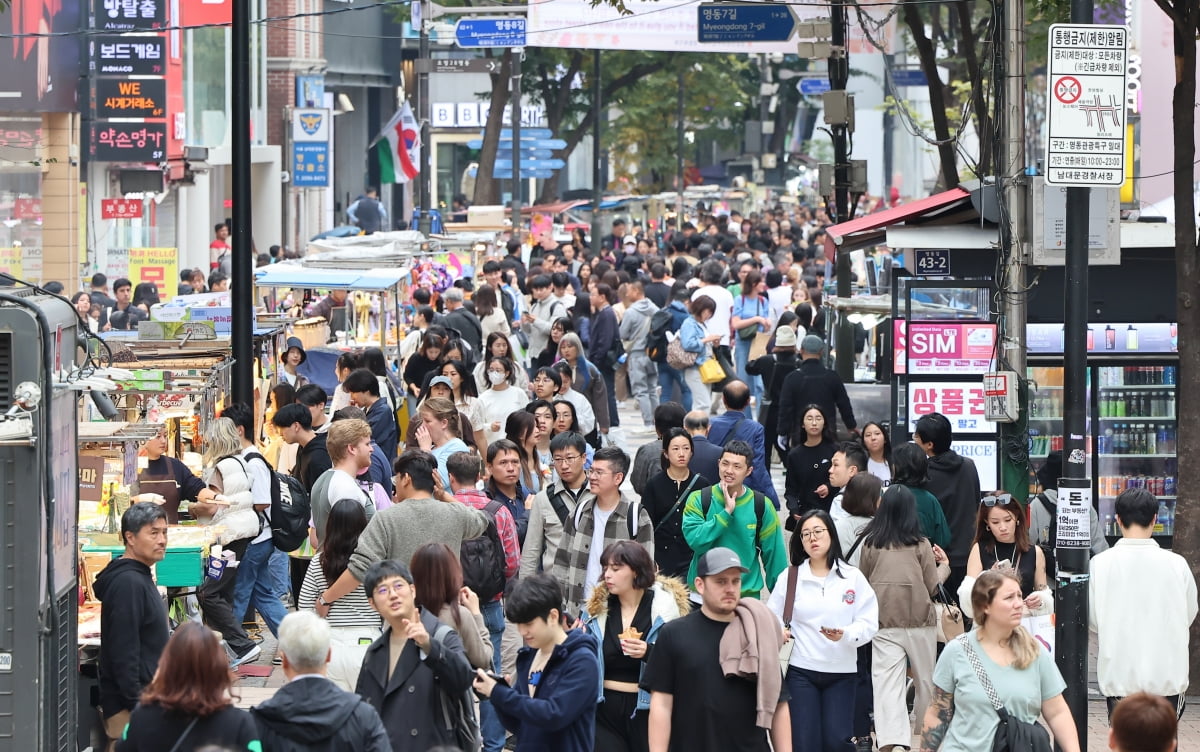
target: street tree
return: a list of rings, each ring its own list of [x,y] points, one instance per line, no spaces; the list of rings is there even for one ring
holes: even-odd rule
[[[1193,449],[1200,446],[1200,261],[1197,257],[1197,210],[1194,197],[1197,42],[1200,37],[1200,4],[1193,0],[1155,0],[1155,4],[1170,18],[1173,26],[1173,48],[1175,60],[1175,80],[1172,97],[1174,155],[1173,169],[1175,212],[1176,278],[1179,368],[1178,391],[1178,507],[1185,512],[1178,516],[1174,531],[1174,549],[1188,560],[1195,574],[1200,575],[1200,519],[1195,502],[1200,484],[1200,463]],[[1193,682],[1200,681],[1200,622],[1193,622],[1189,671]]]

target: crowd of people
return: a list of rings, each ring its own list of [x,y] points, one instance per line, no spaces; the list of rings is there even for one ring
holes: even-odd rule
[[[341,355],[335,395],[298,377],[305,349],[290,340],[269,420],[275,450],[260,455],[251,408],[229,404],[205,435],[205,479],[191,478],[156,439],[147,449],[154,473],[177,481],[179,499],[135,502],[121,520],[126,552],[96,579],[103,620],[100,702],[106,730],[117,750],[291,749],[688,752],[703,750],[826,752],[984,749],[1014,726],[1036,737],[1040,716],[1065,752],[1080,749],[1053,655],[1022,625],[1052,610],[1053,564],[1042,529],[1032,529],[1024,497],[981,488],[973,462],[954,451],[951,424],[937,412],[919,418],[911,441],[893,446],[886,425],[857,422],[844,384],[824,365],[816,217],[778,213],[673,229],[662,247],[619,226],[596,246],[542,244],[527,271],[519,244],[482,266],[478,289],[415,294],[415,327],[392,370],[379,350]],[[1092,626],[1100,637],[1099,687],[1111,701],[1114,749],[1168,752],[1187,675],[1187,633],[1196,613],[1196,587],[1186,563],[1151,539],[1158,501],[1136,488],[1115,501],[1123,537],[1110,551],[1102,538],[1095,545]],[[165,554],[167,520],[184,509],[222,532],[221,545],[239,561],[200,588],[204,628],[188,622],[169,634],[149,568]],[[231,708],[229,670],[260,655],[240,622],[253,607],[276,638],[287,685],[248,714]],[[298,550],[280,551],[266,515],[282,482],[307,495],[312,512],[308,538]],[[1054,504],[1062,457],[1052,456],[1037,476],[1048,504]],[[634,400],[642,423],[619,432],[618,397]],[[1136,615],[1161,614],[1151,646]],[[782,462],[787,482],[777,489],[769,470],[772,454]],[[403,436],[396,412],[412,416]]]

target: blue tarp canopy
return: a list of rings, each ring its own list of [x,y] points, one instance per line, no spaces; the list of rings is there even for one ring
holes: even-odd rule
[[[273,264],[256,269],[255,284],[261,287],[313,288],[328,289],[359,290],[377,292],[385,291],[395,286],[409,275],[409,271],[404,268],[359,270],[341,270],[305,267],[291,264]]]

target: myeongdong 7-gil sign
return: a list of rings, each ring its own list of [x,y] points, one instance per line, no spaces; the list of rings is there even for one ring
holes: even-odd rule
[[[1127,66],[1127,30],[1124,26],[1054,24],[1049,29],[1048,69],[1046,183],[1050,185],[1085,187],[1121,186],[1125,179],[1125,130],[1126,120],[1125,89]]]

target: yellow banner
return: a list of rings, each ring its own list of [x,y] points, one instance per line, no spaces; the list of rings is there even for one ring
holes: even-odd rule
[[[1125,134],[1125,162],[1124,169],[1125,179],[1120,189],[1120,203],[1125,204],[1133,204],[1135,200],[1134,180],[1135,176],[1134,141],[1134,124],[1127,124]]]
[[[19,247],[6,247],[0,246],[0,272],[8,274],[19,279],[23,279],[22,249]]]
[[[129,277],[133,283],[151,282],[157,286],[160,296],[164,299],[172,297],[178,283],[178,250],[174,248],[130,248],[129,253]]]

